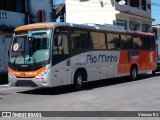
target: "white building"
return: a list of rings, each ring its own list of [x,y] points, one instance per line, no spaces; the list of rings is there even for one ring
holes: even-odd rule
[[[53,21],[53,11],[52,7],[53,5],[53,1],[51,0],[0,0],[0,74],[3,73],[7,73],[8,59],[8,51],[10,47],[12,33],[13,33],[14,28],[25,24],[40,22],[48,22]],[[1,83],[1,79],[0,80]],[[1,75],[0,77],[1,78]]]
[[[77,23],[87,23],[106,24],[116,24],[122,26],[127,30],[138,31],[143,31],[145,32],[152,31],[152,21],[154,21],[155,20],[151,18],[151,0],[122,0],[126,2],[125,3],[124,5],[119,5],[119,1],[121,0],[67,0],[65,1],[66,13],[66,22]]]

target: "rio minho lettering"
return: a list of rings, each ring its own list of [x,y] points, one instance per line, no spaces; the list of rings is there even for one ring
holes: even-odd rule
[[[87,57],[87,62],[88,64],[99,63],[108,63],[117,62],[118,61],[118,57],[111,54],[112,55],[102,54],[101,54],[97,56],[88,54]]]

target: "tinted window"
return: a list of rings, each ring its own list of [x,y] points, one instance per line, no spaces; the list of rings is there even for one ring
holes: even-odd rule
[[[139,39],[141,38],[137,36],[133,36],[133,49],[141,49],[142,47],[142,39]]]
[[[151,49],[155,49],[155,37],[150,37],[150,45]]]
[[[120,47],[120,43],[119,34],[114,34],[114,38],[115,48],[119,49]]]
[[[131,36],[129,35],[121,35],[121,49],[131,49],[132,47],[132,43]]]
[[[72,48],[75,49],[88,49],[90,46],[89,37],[88,36],[88,32],[84,31],[72,31],[71,35],[72,43]]]
[[[69,54],[68,39],[67,34],[55,34],[54,39],[53,50],[53,54]]]
[[[93,48],[96,49],[106,49],[105,35],[104,33],[92,32],[91,33],[91,39],[93,44]]]
[[[107,36],[108,49],[113,49],[120,48],[120,44],[119,35],[117,34],[108,33]]]
[[[114,49],[115,48],[114,39],[114,34],[109,33],[108,35],[107,33],[107,39],[108,49]]]
[[[141,36],[142,42],[142,48],[143,50],[147,50],[150,49],[150,38],[145,36]]]

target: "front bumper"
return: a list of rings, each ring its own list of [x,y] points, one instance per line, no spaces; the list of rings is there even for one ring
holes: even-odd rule
[[[44,78],[44,81],[36,81],[36,78],[17,78],[14,76],[10,74],[8,75],[8,79],[10,86],[17,87],[50,87],[49,81],[47,81],[47,78]]]

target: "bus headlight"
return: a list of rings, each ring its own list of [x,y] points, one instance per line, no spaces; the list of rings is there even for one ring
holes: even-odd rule
[[[38,77],[42,77],[48,73],[48,70],[44,70],[43,72],[38,75]]]
[[[10,72],[8,72],[8,76],[11,77],[16,77]]]

